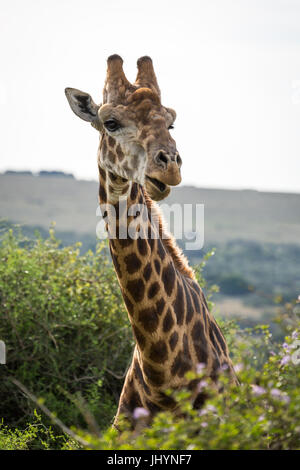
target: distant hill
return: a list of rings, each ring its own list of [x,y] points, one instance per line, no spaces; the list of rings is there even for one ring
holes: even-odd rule
[[[272,193],[252,191],[213,189],[207,189],[185,186],[180,186],[172,190],[171,195],[163,202],[171,204],[204,204],[205,218],[205,243],[226,242],[235,239],[263,242],[300,244],[300,194]],[[94,235],[97,222],[96,211],[98,200],[98,183],[94,181],[83,181],[72,178],[62,178],[61,175],[48,174],[44,172],[43,176],[13,173],[0,175],[0,217],[5,218],[10,221],[48,228],[52,221],[56,222],[57,230]],[[192,221],[187,222],[192,230]]]
[[[54,171],[43,170],[39,171],[36,175],[31,171],[27,170],[6,170],[3,175],[24,175],[29,176],[27,175],[34,176],[60,177],[67,178],[74,178],[74,174],[66,173],[61,171],[57,171],[53,170]]]
[[[96,225],[97,191],[98,186],[97,182],[80,181],[70,178],[65,178],[54,176],[35,176],[16,174],[11,174],[7,175],[0,175],[0,217],[8,219],[10,221],[48,228],[54,220],[59,231],[74,231],[80,233],[90,233],[94,234]]]
[[[51,171],[43,170],[38,173],[38,176],[45,177],[52,177],[69,178],[73,178],[74,180],[74,175],[70,173],[67,173],[59,171]]]

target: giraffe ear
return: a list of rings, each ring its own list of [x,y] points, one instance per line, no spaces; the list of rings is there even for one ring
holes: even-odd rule
[[[98,116],[98,111],[100,106],[95,104],[90,95],[77,89],[71,88],[66,88],[65,93],[70,106],[72,110],[77,116],[86,121],[91,123],[95,128],[99,128],[100,124]]]

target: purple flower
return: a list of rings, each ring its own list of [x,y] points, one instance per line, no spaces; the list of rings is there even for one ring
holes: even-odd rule
[[[290,397],[286,394],[285,394],[281,391],[279,389],[273,388],[270,393],[273,398],[278,399],[288,404],[290,401]]]
[[[242,363],[237,363],[239,364],[234,365],[234,370],[237,374],[238,373],[242,371],[244,367]]]
[[[133,414],[133,418],[136,420],[150,416],[149,415],[149,411],[142,407],[138,407],[134,409]]]
[[[285,355],[281,360],[280,364],[282,365],[286,365],[290,360],[290,356],[289,355]]]
[[[291,336],[293,339],[297,339],[298,337],[298,333],[295,329],[295,331],[293,331]]]
[[[203,389],[204,388],[208,386],[208,382],[205,380],[201,380],[198,384],[197,388],[200,393]]]
[[[208,404],[206,407],[207,410],[214,413],[217,413],[217,408],[216,410],[215,406]]]
[[[206,364],[204,363],[198,363],[196,367],[196,371],[198,375],[199,374],[203,373],[204,369],[206,368]]]
[[[257,396],[259,396],[265,393],[266,393],[266,391],[263,387],[253,384],[251,385],[253,393]]]
[[[289,402],[290,404],[290,397],[287,395],[282,395],[282,401],[283,401],[288,404]]]
[[[281,397],[282,396],[282,392],[278,389],[275,388],[271,389],[271,395],[275,398]]]
[[[208,423],[206,422],[202,422],[201,425],[204,429],[205,428],[208,426]]]

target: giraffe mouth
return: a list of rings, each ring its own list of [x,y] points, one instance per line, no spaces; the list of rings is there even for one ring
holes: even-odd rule
[[[146,175],[146,179],[153,185],[162,193],[164,193],[168,187],[169,186],[159,180],[155,178],[149,177],[151,176]]]

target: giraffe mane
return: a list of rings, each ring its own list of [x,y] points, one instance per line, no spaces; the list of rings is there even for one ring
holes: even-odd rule
[[[159,232],[162,242],[165,248],[172,258],[176,268],[177,268],[180,273],[194,280],[195,280],[195,274],[193,269],[189,266],[187,257],[183,253],[181,249],[179,248],[173,235],[166,229],[165,222],[162,215],[161,210],[157,203],[151,199],[143,187],[145,200],[148,210],[158,220]]]

